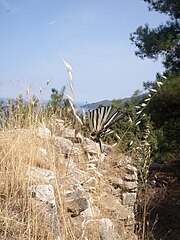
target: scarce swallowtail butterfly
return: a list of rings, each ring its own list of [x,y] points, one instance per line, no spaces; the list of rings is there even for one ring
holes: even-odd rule
[[[101,139],[109,134],[113,132],[110,128],[110,127],[121,119],[125,116],[125,114],[119,111],[116,107],[112,106],[99,106],[99,107],[93,110],[89,110],[87,113],[88,120],[89,124],[89,127],[91,131],[91,137],[95,142],[99,143],[101,151],[102,153]]]

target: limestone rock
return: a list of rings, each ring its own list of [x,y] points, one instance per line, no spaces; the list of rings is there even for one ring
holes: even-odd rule
[[[73,201],[70,201],[66,203],[67,205],[67,211],[71,213],[71,217],[75,217],[79,215],[80,215],[81,212],[88,208],[88,202],[86,198],[85,197],[83,198],[74,199]]]
[[[35,132],[37,136],[38,136],[43,139],[50,139],[51,137],[51,131],[47,128],[38,127]]]
[[[123,188],[124,186],[124,180],[123,182],[122,178],[118,177],[109,177],[109,181],[112,186],[116,189],[119,188]]]
[[[85,191],[82,185],[80,184],[74,184],[70,186],[74,189],[65,190],[64,193],[65,191],[65,200],[67,201],[71,201],[75,199],[81,198],[85,195]]]
[[[49,181],[54,179],[55,177],[53,172],[49,170],[41,168],[29,166],[27,168],[26,175],[27,177],[32,179],[33,180],[39,180],[47,182],[49,182]]]
[[[43,185],[37,185],[31,186],[30,185],[29,190],[32,194],[33,198],[37,198],[41,201],[45,203],[48,203],[52,205],[53,206],[55,206],[55,199],[53,186],[50,184],[45,184]]]
[[[85,149],[88,153],[93,154],[98,154],[99,151],[100,153],[100,149],[98,144],[91,140],[87,138],[85,138],[85,143],[84,141],[85,145]]]
[[[38,149],[41,155],[45,158],[48,156],[47,150],[44,148],[40,148]]]
[[[78,168],[76,163],[72,160],[74,159],[70,159],[70,162],[67,163],[67,174],[69,182],[70,183],[74,185],[76,184],[80,184],[84,182],[87,176],[86,177],[86,173]]]
[[[63,133],[63,137],[66,138],[71,139],[75,139],[75,129],[65,128]]]
[[[81,212],[80,215],[83,216],[84,219],[98,218],[99,217],[101,213],[98,207],[94,206],[90,206],[89,204],[88,208]]]
[[[54,137],[54,143],[56,147],[60,147],[63,152],[64,153],[69,154],[71,153],[73,149],[73,145],[72,141],[71,141],[68,139],[61,137]]]
[[[82,135],[78,132],[76,136],[76,137],[80,142],[84,142],[82,141],[84,140]]]
[[[127,174],[124,176],[124,180],[129,181],[137,181],[137,174]]]
[[[122,199],[123,205],[133,206],[136,201],[136,199],[137,193],[129,193],[127,192],[122,194]]]
[[[124,183],[125,189],[128,191],[132,191],[130,192],[134,191],[137,191],[137,184],[138,183],[134,182],[125,181]]]
[[[114,163],[117,167],[123,167],[127,166],[127,165],[132,163],[132,159],[131,158],[127,156],[121,155],[119,159],[115,160]]]
[[[100,239],[103,240],[114,240],[119,239],[116,232],[115,233],[114,227],[112,221],[108,218],[102,218],[100,221]]]
[[[129,218],[133,218],[133,214],[131,210],[125,206],[122,205],[121,202],[120,198],[118,198],[109,194],[102,196],[102,198],[101,203],[103,208],[105,212],[109,213],[114,219],[118,219],[124,221],[128,219]]]
[[[28,188],[29,192],[32,196],[32,206],[35,208],[39,207],[39,211],[41,208],[42,213],[44,213],[44,218],[46,218],[47,219],[49,223],[48,226],[50,229],[51,232],[53,227],[54,231],[54,235],[53,239],[57,239],[59,240],[61,239],[61,235],[59,231],[59,221],[58,216],[55,199],[54,190],[52,185],[48,184],[43,184],[45,185],[35,185],[31,186]],[[39,202],[39,204],[36,203]]]

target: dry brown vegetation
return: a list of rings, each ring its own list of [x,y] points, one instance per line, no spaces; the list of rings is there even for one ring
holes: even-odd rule
[[[29,166],[39,167],[53,171],[55,177],[51,182],[55,191],[56,204],[60,225],[58,230],[61,234],[62,239],[78,239],[82,234],[70,218],[71,213],[64,199],[66,184],[68,184],[65,180],[71,178],[69,168],[72,156],[79,168],[86,175],[88,180],[85,186],[92,189],[92,193],[95,205],[100,209],[103,217],[111,217],[116,225],[118,225],[118,214],[113,215],[103,208],[103,189],[107,187],[103,179],[100,171],[106,171],[98,165],[95,169],[88,169],[87,164],[89,160],[80,143],[74,143],[74,150],[73,155],[66,155],[53,144],[53,138],[43,139],[37,136],[36,129],[39,126],[46,126],[50,129],[52,134],[61,135],[61,132],[56,123],[56,119],[54,116],[49,119],[44,120],[41,115],[38,120],[38,116],[29,119],[29,124],[25,124],[25,128],[21,128],[18,124],[19,120],[11,124],[11,122],[1,129],[0,136],[0,239],[4,240],[17,239],[57,239],[57,230],[54,226],[53,221],[49,222],[49,218],[43,213],[41,203],[32,200],[33,195],[29,193],[29,187],[35,183],[38,184],[45,183],[40,179],[35,179],[27,174]],[[97,220],[84,225],[83,235],[90,239],[99,239],[99,221]],[[44,157],[39,150],[42,147],[48,151],[48,158]],[[114,174],[113,163],[112,161],[109,171],[109,175]],[[92,182],[90,181],[92,177]]]
[[[0,177],[1,181],[0,194],[1,207],[0,218],[1,225],[0,232],[1,239],[44,239],[45,236],[51,236],[51,231],[49,231],[44,220],[42,228],[42,217],[40,212],[32,206],[31,196],[28,193],[28,188],[32,183],[34,179],[28,179],[26,172],[27,172],[27,166],[35,166],[44,167],[48,169],[54,168],[53,164],[45,161],[40,154],[38,150],[42,140],[37,138],[34,133],[33,124],[29,128],[14,130],[6,128],[0,134]],[[51,147],[49,142],[46,142],[47,148]],[[52,156],[51,157],[53,160],[53,151],[51,151]]]

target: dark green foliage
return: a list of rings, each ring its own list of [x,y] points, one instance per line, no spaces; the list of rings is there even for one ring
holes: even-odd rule
[[[180,156],[180,96],[180,89],[179,85],[180,81],[180,77],[175,76],[172,74],[167,75],[167,80],[163,79],[158,73],[157,76],[157,81],[163,81],[164,84],[159,88],[157,86],[157,82],[152,82],[144,83],[145,94],[140,91],[135,91],[131,99],[124,104],[123,109],[126,113],[127,117],[123,119],[119,122],[113,127],[115,134],[110,135],[107,139],[109,143],[119,142],[118,147],[121,151],[127,151],[131,152],[131,150],[139,146],[140,142],[144,141],[144,137],[147,127],[147,125],[150,132],[148,139],[148,143],[150,144],[151,148],[151,157],[155,161],[160,161],[176,159]],[[135,106],[139,106],[148,98],[148,94],[151,94],[151,100],[147,104],[143,111],[140,115],[136,115],[136,111]],[[150,90],[153,88],[159,90],[155,93]],[[122,101],[112,101],[116,104]],[[135,124],[139,121],[141,121],[140,124]],[[131,141],[134,144],[130,145]],[[118,140],[117,134],[120,138]],[[130,117],[131,121],[128,121]]]
[[[147,57],[148,58],[157,60],[161,56],[163,60],[163,63],[166,69],[175,72],[179,71],[180,67],[180,47],[179,43],[180,39],[180,4],[179,0],[145,0],[143,1],[148,2],[150,10],[154,10],[167,14],[172,18],[164,24],[159,25],[158,27],[153,29],[146,23],[144,27],[140,26],[137,29],[134,33],[130,34],[130,39],[132,42],[139,49],[134,53],[138,56],[143,59]]]
[[[143,0],[148,3],[148,7],[150,11],[155,11],[169,15],[169,19],[165,24],[161,24],[156,28],[150,28],[148,24],[144,26],[139,26],[135,32],[130,35],[131,42],[137,47],[136,55],[143,59],[147,57],[148,58],[157,60],[160,56],[166,70],[167,79],[165,83],[156,94],[151,93],[153,96],[145,109],[146,114],[150,117],[152,124],[154,133],[158,142],[158,150],[154,155],[154,159],[161,160],[170,160],[174,158],[178,158],[180,154],[179,148],[180,144],[180,93],[180,78],[179,76],[180,62],[180,2],[179,0]],[[145,92],[148,92],[151,88],[155,88],[156,82],[148,82],[143,84]],[[139,98],[139,105],[148,95],[141,95],[142,99]],[[157,73],[156,81],[161,81],[162,77]],[[135,100],[138,101],[138,93]]]
[[[180,142],[180,86],[179,88],[180,82],[180,77],[174,76],[169,76],[165,83],[151,101],[148,106],[146,110],[147,114],[151,115],[151,118],[154,123],[155,128],[158,132],[157,136],[159,144],[159,156],[162,159],[166,158],[166,155],[171,156],[171,158],[177,158],[180,154],[180,148],[179,150]]]
[[[159,128],[159,127],[163,126],[166,122],[171,120],[172,119],[176,120],[179,117],[180,113],[180,77],[172,76],[173,77],[168,77],[168,78],[165,83],[154,97],[149,104],[150,105],[146,108],[151,115],[151,117],[155,124],[155,126]]]
[[[147,125],[148,123],[149,128],[151,131],[151,135],[149,141],[151,145],[152,149],[152,153],[157,150],[157,142],[156,137],[154,133],[153,126],[153,124],[148,116],[142,118],[141,120],[141,124],[136,125],[136,123],[140,120],[136,114],[135,107],[137,105],[142,101],[143,97],[142,93],[139,91],[135,91],[131,99],[127,100],[122,107],[122,105],[120,106],[123,112],[125,112],[126,116],[120,121],[113,126],[114,134],[110,135],[107,139],[108,143],[112,144],[116,142],[118,143],[117,147],[121,152],[128,153],[132,153],[133,149],[139,146],[140,142],[144,140],[145,130],[146,132]],[[112,104],[116,104],[121,102],[121,100],[114,100],[113,99]]]
[[[167,14],[173,18],[174,19],[179,19],[180,17],[180,2],[177,0],[143,0],[149,4],[149,10],[153,10],[158,11],[158,12]]]

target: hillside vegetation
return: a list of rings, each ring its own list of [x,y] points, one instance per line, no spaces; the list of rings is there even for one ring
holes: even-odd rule
[[[72,68],[65,60],[69,81],[69,95],[64,87],[60,90],[52,89],[51,99],[47,105],[34,96],[29,97],[27,92],[26,102],[21,94],[15,99],[0,103],[0,239],[4,240],[19,239],[49,239],[65,240],[72,239],[115,239],[131,240],[136,239],[172,239],[179,236],[179,229],[176,222],[169,225],[171,221],[179,220],[179,216],[176,212],[179,205],[179,173],[176,169],[179,163],[180,153],[180,95],[179,28],[179,1],[159,0],[145,0],[151,10],[166,14],[170,17],[166,23],[152,29],[147,25],[138,27],[136,31],[130,35],[130,39],[137,48],[136,55],[143,59],[148,58],[156,60],[160,57],[165,68],[163,75],[157,74],[155,81],[145,82],[143,91],[137,90],[128,100],[114,99],[110,103],[126,116],[112,127],[114,133],[105,137],[103,141],[103,152],[100,152],[99,145],[90,140],[90,132],[85,115],[78,114],[73,96],[74,96]],[[168,211],[166,206],[170,206],[172,211]]]

